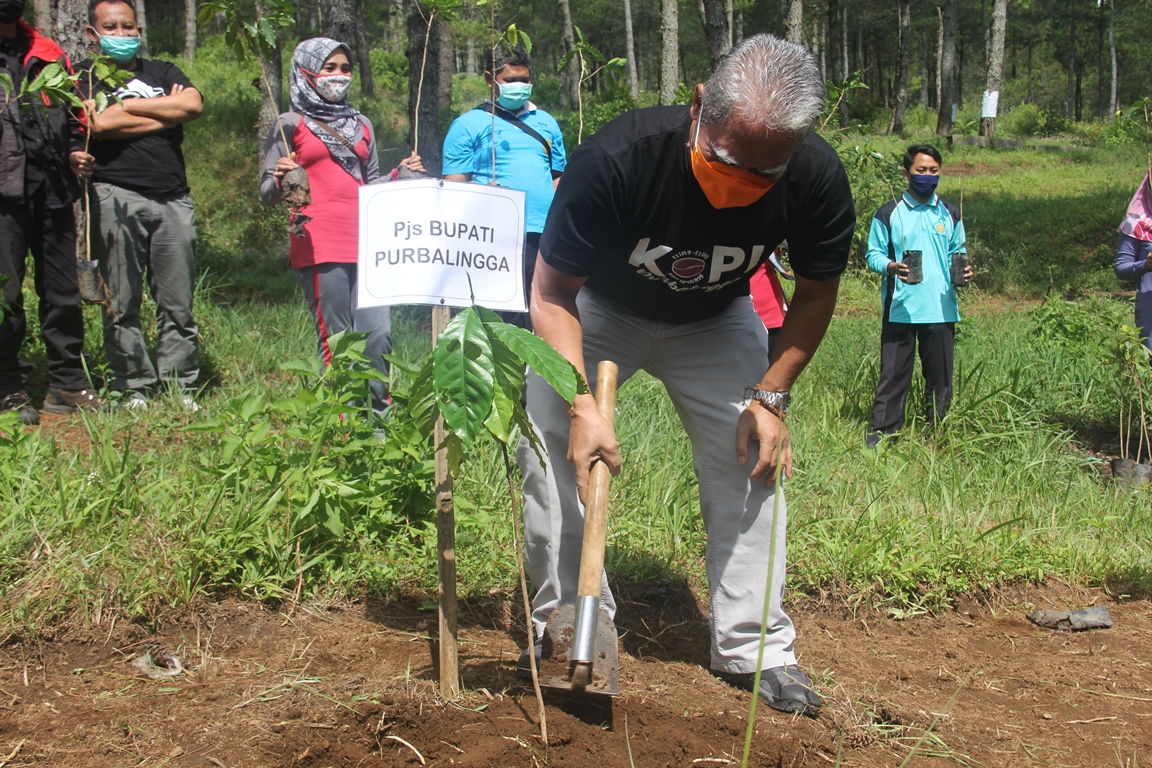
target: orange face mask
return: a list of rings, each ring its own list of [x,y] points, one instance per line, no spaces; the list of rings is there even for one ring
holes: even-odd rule
[[[697,127],[691,151],[691,166],[694,175],[712,207],[718,209],[749,206],[759,200],[776,183],[749,170],[706,160],[699,147],[698,139],[701,121],[697,120]]]

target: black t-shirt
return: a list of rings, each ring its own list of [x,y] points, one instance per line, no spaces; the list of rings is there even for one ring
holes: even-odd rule
[[[738,297],[748,294],[749,277],[782,240],[788,239],[791,265],[797,275],[812,280],[834,280],[845,268],[856,219],[848,179],[836,152],[820,137],[811,133],[792,157],[785,174],[758,202],[743,208],[713,209],[692,173],[688,148],[690,117],[688,107],[658,107],[629,111],[608,124],[574,151],[557,191],[541,241],[541,254],[549,265],[566,274],[588,278],[585,286],[641,315],[666,322],[687,323],[716,316]]]
[[[96,168],[92,181],[113,184],[141,193],[159,195],[186,193],[188,188],[182,151],[183,125],[176,126],[150,135],[127,139],[102,139],[93,141],[89,150],[96,159]],[[137,57],[133,78],[116,93],[124,100],[135,98],[152,98],[169,95],[173,86],[178,84],[188,88],[194,87],[181,70],[169,62],[145,59]],[[91,61],[79,65],[80,71],[91,67]],[[87,86],[84,78],[80,78],[81,90]]]

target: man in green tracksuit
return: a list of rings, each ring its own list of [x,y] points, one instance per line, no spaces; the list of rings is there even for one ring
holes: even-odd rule
[[[885,204],[873,216],[866,259],[870,269],[885,276],[882,286],[881,370],[873,407],[872,421],[866,435],[866,446],[875,448],[883,436],[893,434],[902,428],[917,344],[926,386],[926,417],[930,428],[945,416],[951,402],[955,325],[959,318],[955,289],[950,274],[953,255],[958,254],[966,261],[965,230],[958,208],[935,193],[942,161],[939,151],[930,145],[913,145],[904,156],[904,174],[910,186],[899,199]],[[964,283],[972,279],[971,265],[963,269]],[[920,270],[916,270],[913,254],[919,252]]]

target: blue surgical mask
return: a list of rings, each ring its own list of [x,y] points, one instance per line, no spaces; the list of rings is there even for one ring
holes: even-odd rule
[[[911,174],[909,181],[909,188],[918,198],[929,198],[934,192],[937,186],[939,179],[939,175],[923,174]]]
[[[521,108],[528,100],[532,91],[532,85],[529,83],[501,83],[499,86],[500,95],[497,102],[500,106],[511,111],[515,111]]]
[[[132,60],[138,53],[141,43],[141,38],[137,36],[113,36],[99,35],[101,52],[119,63],[124,64]]]

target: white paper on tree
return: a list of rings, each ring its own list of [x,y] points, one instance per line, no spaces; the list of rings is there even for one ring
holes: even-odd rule
[[[358,307],[400,304],[427,304],[463,307],[475,303],[495,310],[526,311],[523,281],[524,192],[505,188],[432,179],[414,179],[362,186],[359,191]]]
[[[998,114],[998,105],[999,91],[983,91],[982,110],[981,114],[982,118],[996,118]]]

